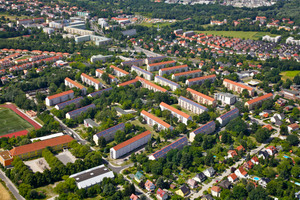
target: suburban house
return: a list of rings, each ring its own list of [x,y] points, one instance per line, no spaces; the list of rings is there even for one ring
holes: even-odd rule
[[[229,181],[225,179],[225,180],[222,181],[217,185],[225,189],[231,189],[232,187],[232,183]]]
[[[259,163],[259,160],[255,155],[252,159],[251,157],[251,162],[256,165],[260,164]]]
[[[267,153],[271,156],[273,156],[277,151],[275,147],[274,146],[270,146],[266,148]]]
[[[215,170],[211,167],[207,169],[202,173],[204,173],[206,177],[213,177],[215,173]]]
[[[158,189],[156,193],[157,198],[160,200],[165,200],[169,197],[168,196],[167,192],[166,192],[163,190],[159,188]]]
[[[188,179],[187,183],[189,186],[189,187],[193,189],[196,188],[197,184],[195,180],[191,179]]]
[[[243,164],[243,167],[247,169],[247,170],[252,169],[254,165],[251,160],[248,161]]]
[[[180,196],[184,197],[190,193],[190,191],[188,187],[184,185],[180,187],[179,190],[178,189],[175,193]]]
[[[290,134],[291,132],[299,130],[299,125],[297,123],[293,123],[295,124],[288,125],[288,130]]]
[[[259,158],[263,157],[261,158],[266,159],[270,156],[269,155],[267,151],[259,151],[258,159]]]
[[[198,182],[204,182],[206,179],[207,178],[203,172],[199,173],[197,173],[193,179]]]
[[[139,183],[144,179],[144,175],[139,171],[138,170],[134,177],[135,180]]]
[[[241,145],[237,147],[236,150],[237,152],[242,151],[244,152],[245,150],[245,148]]]
[[[145,184],[145,188],[149,191],[151,191],[155,190],[155,186],[154,183],[149,180],[147,180]]]
[[[133,194],[131,194],[130,199],[131,200],[139,200],[139,197],[137,195]]]
[[[260,185],[265,188],[266,188],[267,184],[272,180],[269,178],[263,178],[265,177],[261,178],[260,179],[258,183]]]
[[[221,188],[217,186],[213,186],[211,189],[211,192],[212,196],[219,197],[220,197],[220,194],[222,189]]]
[[[234,173],[233,173],[228,176],[228,180],[233,183],[234,182],[238,180],[238,178],[236,174]]]
[[[246,178],[248,174],[247,173],[242,166],[240,167],[237,169],[236,169],[234,173],[240,178]]]
[[[239,155],[237,153],[236,150],[228,150],[228,156],[226,157],[231,158],[232,158]]]

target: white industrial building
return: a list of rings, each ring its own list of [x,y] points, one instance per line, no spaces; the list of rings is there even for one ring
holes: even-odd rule
[[[134,65],[131,67],[131,72],[135,71],[138,75],[138,76],[142,76],[143,74],[143,77],[147,80],[151,81],[153,78],[153,74],[150,72],[138,67]]]
[[[176,91],[175,90],[180,88],[180,85],[179,84],[169,80],[163,77],[156,75],[155,78],[154,82],[164,86],[169,86],[172,91]]]
[[[161,111],[168,110],[172,113],[172,116],[177,117],[179,121],[187,125],[188,120],[192,120],[192,117],[189,115],[169,105],[163,102],[161,102],[159,106],[160,106],[161,110]]]
[[[143,145],[147,143],[151,138],[151,132],[148,130],[144,132],[122,143],[115,146],[110,149],[110,156],[111,158],[116,159],[126,154]]]
[[[163,62],[157,63],[148,64],[147,67],[147,71],[158,71],[158,70],[166,67],[167,66],[175,66],[176,62],[177,61],[167,61]]]
[[[288,44],[291,44],[300,45],[300,40],[296,40],[292,37],[288,37],[286,40],[287,45]]]
[[[67,77],[66,79],[65,77],[65,85],[71,88],[75,87],[81,90],[82,91],[82,95],[85,95],[86,93],[86,88],[80,84],[74,81]]]
[[[83,74],[82,72],[81,77],[82,82],[83,82],[91,86],[94,86],[95,89],[98,90],[102,88],[102,84],[101,82],[97,80],[92,77],[91,77],[84,73]]]
[[[190,111],[196,114],[200,114],[206,111],[208,111],[208,108],[197,103],[182,96],[181,95],[178,99],[178,105],[179,105],[185,109]]]
[[[123,67],[126,66],[130,66],[130,67],[134,65],[138,67],[142,66],[144,63],[144,59],[139,59],[137,60],[133,60],[121,62],[121,64]]]
[[[214,132],[216,127],[216,125],[214,121],[211,121],[203,125],[197,129],[190,133],[189,138],[190,141],[193,142],[196,135],[201,134],[210,134]]]
[[[45,27],[44,29],[43,27],[43,32],[49,34],[55,33],[53,32],[55,31],[54,28]]]
[[[109,141],[115,138],[114,137],[115,134],[118,130],[123,131],[124,131],[125,127],[125,124],[123,123],[121,123],[117,125],[102,131],[95,134],[93,137],[94,142],[98,145],[98,141],[100,137],[104,137],[106,141]]]
[[[151,114],[144,110],[142,110],[141,115],[144,119],[148,125],[152,126],[156,124],[158,125],[158,130],[165,130],[169,129],[169,130],[173,131],[174,127],[167,123],[155,116]]]
[[[61,132],[59,133],[57,133],[41,137],[34,138],[30,139],[31,141],[32,142],[37,141],[41,141],[53,138],[59,137],[65,135]]]
[[[182,77],[189,77],[193,78],[200,77],[202,73],[202,70],[199,69],[199,70],[188,71],[174,74],[172,75],[172,79],[177,81],[181,78],[180,77],[184,76]]]
[[[160,69],[159,72],[159,76],[163,76],[165,74],[169,75],[171,74],[175,74],[177,72],[179,73],[188,71],[188,65],[183,65],[179,66],[171,67]]]
[[[114,173],[107,168],[106,169],[105,165],[102,165],[95,167],[72,175],[71,174],[70,178],[74,178],[78,189],[86,189],[95,185],[101,183],[104,178],[114,178]]]
[[[235,103],[236,101],[236,96],[230,93],[226,93],[221,92],[217,93],[216,94],[215,92],[214,97],[217,101],[221,101],[223,105],[226,104],[231,105]]]
[[[126,71],[115,66],[112,65],[109,67],[113,69],[113,74],[117,76],[118,77],[122,77],[130,74],[129,73],[129,72]]]
[[[49,96],[45,99],[46,103],[47,106],[51,106],[61,103],[70,99],[74,98],[74,92],[73,90],[69,90],[69,91],[64,92],[50,96]]]
[[[219,120],[220,126],[225,126],[227,124],[233,119],[239,116],[239,109],[237,108],[235,108],[231,110],[217,118],[216,119],[218,122]]]
[[[186,80],[186,85],[187,83],[188,87],[191,87],[193,85],[197,85],[195,84],[200,85],[202,84],[206,81],[204,80],[209,80],[210,82],[214,82],[216,79],[216,75],[214,74],[212,75],[204,76],[202,77],[194,78]]]

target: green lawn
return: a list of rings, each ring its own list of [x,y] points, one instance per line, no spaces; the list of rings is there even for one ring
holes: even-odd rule
[[[137,125],[141,127],[145,127],[147,131],[148,130],[149,130],[153,136],[154,134],[155,137],[159,136],[159,134],[153,130],[153,128],[146,124],[143,124],[137,119],[131,122],[133,125]]]
[[[156,28],[159,24],[159,27],[166,26],[170,25],[172,23],[166,22],[164,22],[152,23],[143,22],[139,25],[150,27],[155,26]]]
[[[42,187],[36,188],[37,193],[38,192],[42,191],[46,194],[46,198],[44,199],[48,199],[53,197],[57,195],[59,195],[55,192],[54,191],[54,184],[49,184],[49,185]]]
[[[4,135],[6,134],[15,132],[31,128],[33,127],[32,125],[22,118],[17,114],[11,110],[10,109],[1,107],[0,110],[0,135]]]
[[[220,36],[229,37],[233,37],[249,39],[259,39],[264,36],[267,35],[273,36],[277,36],[278,35],[271,34],[268,32],[252,32],[234,31],[194,31],[197,33],[203,33],[208,35],[211,34]]]
[[[282,72],[279,74],[283,77],[280,78],[285,81],[289,78],[291,81],[298,73],[299,75],[300,71],[298,70],[294,71],[288,71]]]

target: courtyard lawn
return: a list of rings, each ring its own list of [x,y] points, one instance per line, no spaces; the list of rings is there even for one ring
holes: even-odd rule
[[[17,114],[10,109],[1,107],[0,110],[0,135],[4,135],[10,133],[32,128],[33,126],[28,122],[22,118]]]
[[[254,32],[248,31],[250,32],[236,31],[194,31],[197,33],[203,33],[208,35],[211,34],[219,36],[230,37],[242,38],[249,39],[257,40],[266,35],[274,36],[278,36],[277,35],[271,34],[268,32]]]
[[[58,194],[54,191],[54,187],[55,187],[57,183],[60,183],[58,182],[54,184],[50,184],[46,186],[37,188],[36,189],[37,192],[42,191],[46,194],[46,199],[52,198],[56,196],[58,196]]]
[[[153,128],[146,124],[143,124],[137,119],[131,122],[131,123],[136,126],[137,125],[141,127],[145,127],[147,131],[148,130],[149,130],[153,136],[154,134],[155,137],[159,136],[159,134],[153,130]]]
[[[280,73],[281,77],[281,79],[285,81],[289,78],[291,80],[297,75],[300,73],[300,70],[297,70],[293,71],[288,71],[282,72]]]

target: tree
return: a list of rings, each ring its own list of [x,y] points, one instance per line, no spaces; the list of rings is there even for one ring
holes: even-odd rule
[[[101,77],[103,81],[105,81],[108,85],[110,83],[110,79],[108,74],[105,72],[104,72]]]
[[[288,135],[288,129],[286,125],[281,125],[280,128],[280,134],[283,135]]]
[[[245,98],[249,98],[249,93],[247,89],[243,89],[242,94]]]
[[[158,124],[154,124],[153,126],[153,130],[157,132],[158,130]]]
[[[102,135],[98,140],[98,146],[101,148],[105,148],[106,146],[106,140]]]
[[[32,188],[31,185],[23,183],[21,185],[20,183],[19,190],[20,196],[21,194],[24,198],[26,196],[31,189]]]
[[[162,189],[164,189],[164,182],[163,177],[159,177],[156,183],[156,187]]]
[[[255,138],[257,142],[262,143],[270,137],[270,135],[269,130],[265,128],[260,128],[262,129],[258,129],[255,134]]]
[[[140,200],[147,200],[147,198],[143,193],[140,197]]]
[[[243,119],[246,120],[248,119],[249,115],[246,111],[243,116]]]
[[[229,111],[230,109],[230,105],[226,104],[225,107],[226,111]]]
[[[185,133],[187,129],[185,124],[181,123],[179,123],[176,128],[177,128],[177,130],[181,133]]]
[[[294,107],[292,111],[292,112],[294,116],[298,116],[300,113],[300,112],[299,108],[295,107]]]
[[[114,140],[119,144],[120,143],[126,140],[126,136],[124,131],[122,131],[118,130],[115,134]]]
[[[246,157],[247,162],[248,161],[251,160],[250,154],[248,153]]]
[[[264,189],[259,185],[258,187],[250,192],[248,196],[249,200],[257,200],[259,199],[268,200],[272,198],[268,197],[268,194],[266,190]]]
[[[235,185],[233,188],[233,192],[232,192],[234,199],[242,199],[242,198],[247,196],[247,192],[245,188],[244,187],[239,185]]]
[[[291,172],[292,176],[295,178],[299,178],[300,172],[300,166],[298,165],[296,165],[292,167]]]
[[[290,144],[291,145],[295,145],[299,143],[299,138],[295,135],[288,135],[286,139]]]
[[[191,166],[192,162],[192,159],[189,153],[186,153],[182,155],[181,162],[183,168],[187,169]]]
[[[32,143],[30,139],[26,138],[25,138],[21,140],[19,144],[20,146]]]

